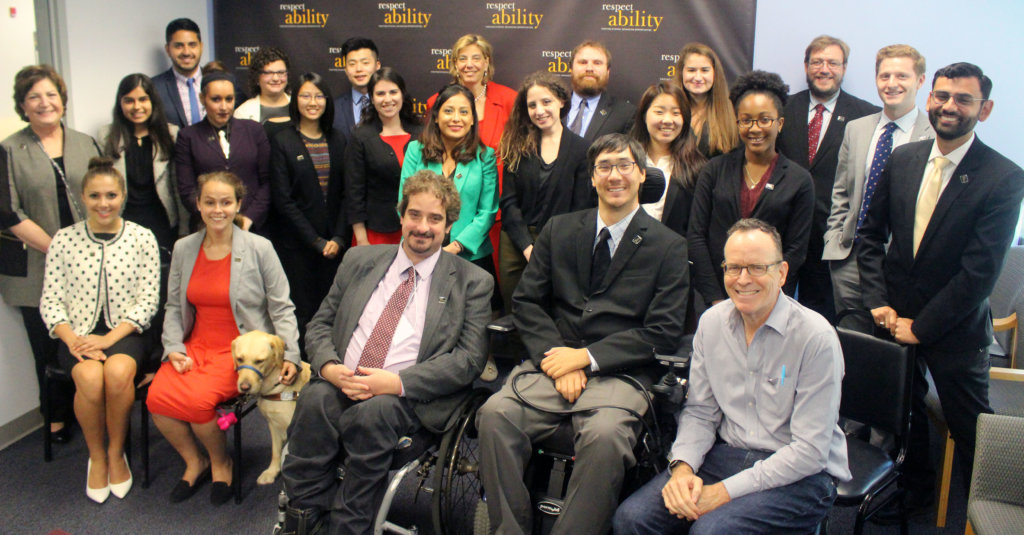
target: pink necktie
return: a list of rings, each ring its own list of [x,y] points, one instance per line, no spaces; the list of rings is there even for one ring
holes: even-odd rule
[[[815,105],[815,114],[808,126],[808,165],[812,164],[816,155],[823,119],[823,112],[825,109],[822,104]]]
[[[414,268],[410,267],[407,271],[408,276],[391,295],[381,315],[378,319],[363,349],[358,363],[358,367],[371,368],[382,368],[396,329],[413,289],[416,275]]]

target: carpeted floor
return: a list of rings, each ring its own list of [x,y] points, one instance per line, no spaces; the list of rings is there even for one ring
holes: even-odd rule
[[[105,535],[109,534],[158,535],[172,534],[269,535],[276,521],[279,482],[269,486],[256,486],[256,478],[269,461],[269,434],[261,416],[255,411],[243,420],[244,439],[242,488],[244,500],[239,506],[231,502],[220,507],[210,505],[208,484],[191,499],[181,504],[170,504],[166,497],[180,476],[183,466],[176,454],[155,428],[151,428],[151,487],[142,489],[141,458],[137,449],[133,454],[135,486],[123,501],[112,497],[102,506],[89,501],[84,494],[86,449],[78,429],[69,445],[54,445],[54,460],[49,463],[43,462],[41,434],[36,432],[0,452],[0,532],[4,535],[45,535],[60,529],[70,535]],[[403,524],[415,523],[425,535],[432,533],[429,517],[430,494],[417,491],[411,481],[403,486],[395,502],[393,517]],[[916,534],[960,534],[964,532],[965,498],[955,477],[947,528],[934,528],[934,514],[918,519],[910,528]],[[834,509],[831,518],[831,534],[852,534],[855,509]],[[868,525],[865,531],[871,534],[897,534],[899,528]],[[137,406],[133,415],[135,444],[138,449],[138,410]]]

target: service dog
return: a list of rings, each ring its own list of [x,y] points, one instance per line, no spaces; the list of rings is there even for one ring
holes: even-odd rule
[[[280,337],[260,331],[251,331],[236,338],[232,343],[232,352],[238,377],[237,386],[240,395],[253,394],[258,396],[257,406],[268,424],[272,440],[272,455],[269,467],[259,475],[257,482],[260,486],[273,483],[281,470],[281,457],[286,438],[287,429],[295,412],[296,400],[302,388],[310,381],[311,373],[309,364],[303,361],[294,382],[290,385],[281,384],[280,380],[284,359],[284,342]]]

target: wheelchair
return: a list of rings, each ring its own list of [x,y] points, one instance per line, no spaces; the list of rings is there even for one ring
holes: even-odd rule
[[[636,387],[642,390],[648,401],[648,411],[641,420],[642,425],[634,452],[637,464],[626,473],[619,499],[625,498],[667,467],[666,453],[675,437],[678,413],[682,408],[687,393],[689,364],[692,353],[693,335],[686,335],[675,355],[656,355],[656,360],[667,370],[660,380],[645,391],[637,381]],[[548,535],[563,509],[568,483],[575,461],[572,424],[566,419],[551,437],[533,445],[534,453],[528,462],[524,473],[534,510],[533,531],[535,535]],[[487,326],[492,338],[492,346],[505,351],[491,351],[503,360],[500,377],[504,378],[512,367],[527,358],[525,348],[519,340],[511,316],[498,319]],[[485,503],[480,505],[474,523],[474,535],[487,535],[490,531]],[[494,344],[495,338],[504,342]]]

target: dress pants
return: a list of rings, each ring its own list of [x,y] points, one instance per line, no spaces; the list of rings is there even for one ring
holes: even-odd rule
[[[282,475],[291,506],[295,508],[330,511],[330,533],[337,535],[371,534],[375,516],[385,493],[388,473],[398,439],[418,431],[421,425],[405,398],[389,395],[377,396],[361,402],[352,401],[331,383],[317,377],[302,390],[289,431],[289,451],[283,462]],[[339,485],[337,471],[339,465],[344,466],[345,476]]]
[[[820,259],[823,253],[822,237],[815,238],[812,234],[805,263],[800,267],[797,285],[797,296],[800,303],[825,317],[830,323],[834,323],[835,317],[835,306],[833,299],[832,281],[830,276],[828,262]]]
[[[928,387],[925,376],[926,368],[931,373],[940,402],[945,420],[953,439],[963,477],[962,481],[966,488],[970,485],[976,439],[976,427],[979,414],[993,412],[989,404],[989,356],[987,347],[978,350],[955,352],[942,351],[935,347],[918,345],[916,349],[916,366],[913,389],[911,426],[909,450],[904,466],[907,489],[926,496],[934,490],[935,470],[930,461],[930,444],[929,423],[925,401]]]
[[[772,534],[779,533],[793,534],[812,533],[828,513],[836,497],[836,484],[834,479],[825,472],[820,472],[787,485],[745,495],[726,503],[692,522],[678,518],[665,507],[661,491],[672,475],[666,469],[628,498],[614,514],[614,535],[659,535],[673,533],[688,533],[692,535]],[[706,486],[721,481],[770,456],[772,452],[750,451],[718,443],[711,448],[697,474]]]
[[[844,310],[849,309],[867,310],[862,298],[860,283],[859,269],[857,261],[858,244],[855,244],[845,259],[827,261],[831,277],[835,314],[837,315]],[[872,334],[873,327],[872,320],[865,315],[847,315],[838,325],[863,333]]]
[[[633,453],[640,422],[628,412],[617,408],[587,409],[599,405],[623,406],[642,414],[647,410],[645,398],[630,383],[615,377],[590,377],[582,396],[572,405],[555,390],[553,381],[541,372],[525,375],[517,384],[521,393],[535,405],[555,410],[576,411],[570,416],[535,410],[521,402],[512,389],[513,379],[518,374],[538,370],[530,360],[514,368],[502,389],[488,400],[476,414],[480,440],[481,472],[492,530],[499,535],[531,533],[532,511],[529,491],[523,480],[524,468],[532,453],[532,444],[550,437],[565,419],[571,418],[574,434],[575,462],[562,511],[550,534],[600,534],[609,532],[611,516],[615,509],[626,469],[636,464]]]

